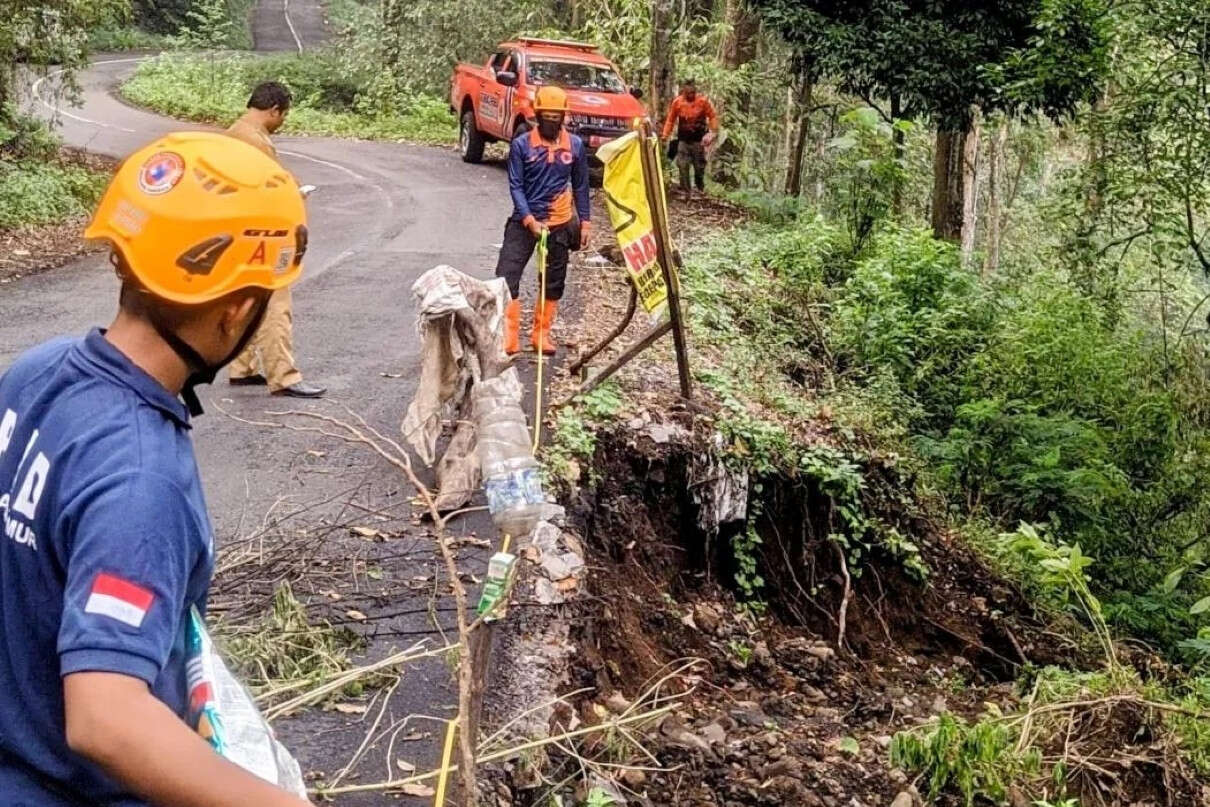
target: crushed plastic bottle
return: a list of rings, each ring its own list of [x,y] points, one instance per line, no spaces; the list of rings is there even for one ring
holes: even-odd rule
[[[544,512],[545,498],[541,484],[538,464],[532,454],[529,428],[518,398],[511,393],[507,377],[501,377],[480,382],[473,391],[473,412],[477,429],[477,449],[489,510],[496,525],[505,534],[517,537],[528,535],[534,528]]]

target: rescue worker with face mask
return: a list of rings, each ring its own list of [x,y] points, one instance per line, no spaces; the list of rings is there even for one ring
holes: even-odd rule
[[[84,235],[108,242],[121,287],[116,318],[107,329],[94,329],[82,338],[59,338],[24,353],[0,377],[0,709],[0,802],[43,807],[178,805],[302,807],[308,804],[222,758],[197,731],[188,693],[186,625],[194,608],[203,614],[214,565],[214,542],[190,435],[191,417],[201,412],[193,386],[207,382],[244,347],[262,319],[271,295],[298,280],[306,244],[306,218],[299,186],[275,161],[250,146],[217,133],[168,134],[121,163]]]
[[[542,86],[537,91],[534,103],[537,127],[512,139],[508,163],[509,184],[514,210],[505,227],[503,241],[496,269],[496,276],[506,278],[512,299],[506,309],[505,350],[511,355],[520,351],[521,302],[519,298],[521,277],[543,231],[547,232],[548,255],[546,268],[545,303],[535,305],[530,343],[535,350],[551,356],[557,351],[550,332],[556,318],[557,305],[563,295],[570,252],[587,247],[590,223],[588,157],[582,140],[563,127],[568,108],[567,92],[556,86]]]
[[[293,355],[292,314],[292,296],[287,287],[273,294],[262,325],[244,352],[232,362],[229,371],[229,382],[233,385],[267,385],[271,394],[299,398],[318,398],[325,394],[326,388],[304,382]],[[253,146],[277,161],[277,151],[270,138],[285,122],[292,101],[290,92],[283,84],[271,81],[261,83],[253,91],[249,99],[246,112],[227,130],[228,134]]]
[[[719,129],[719,121],[714,107],[705,95],[698,93],[694,79],[682,81],[680,93],[670,106],[663,130],[663,137],[666,141],[676,134],[675,159],[678,170],[681,190],[686,193],[691,193],[690,172],[692,167],[698,192],[705,189],[705,172],[707,161],[707,149],[716,137]]]

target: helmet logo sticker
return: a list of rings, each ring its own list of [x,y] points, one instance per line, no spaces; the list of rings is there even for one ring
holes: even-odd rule
[[[566,151],[561,151],[559,154],[559,159],[562,164],[567,165],[571,164],[573,161],[573,156],[570,152]]]
[[[208,239],[195,245],[178,257],[176,264],[191,275],[205,275],[210,273],[214,268],[219,258],[234,241],[230,235],[220,235]]]
[[[140,190],[149,195],[161,195],[173,189],[179,182],[184,175],[185,165],[181,156],[173,152],[163,151],[154,154],[145,161],[139,170],[137,180]]]
[[[266,241],[260,240],[256,249],[248,261],[249,264],[260,264],[264,266],[266,258]]]

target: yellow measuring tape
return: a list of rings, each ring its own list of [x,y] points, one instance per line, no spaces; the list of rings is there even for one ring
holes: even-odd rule
[[[446,790],[447,790],[450,767],[458,719],[454,718],[448,721],[440,772],[435,793],[434,807],[444,807]]]
[[[546,341],[545,328],[542,329],[543,337],[540,341],[538,347],[535,395],[534,426],[533,444],[531,453],[536,454],[540,443],[542,424],[542,405],[543,383],[544,355],[543,349]],[[542,314],[544,326],[545,319],[547,255],[548,229],[543,229],[537,248],[539,295],[538,311]]]

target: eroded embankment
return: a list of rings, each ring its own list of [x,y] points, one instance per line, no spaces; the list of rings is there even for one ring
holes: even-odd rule
[[[586,555],[588,573],[563,603],[549,604],[532,585],[545,574],[536,562],[515,597],[523,605],[501,638],[494,723],[524,712],[528,731],[568,738],[514,758],[496,775],[497,804],[544,805],[557,793],[568,803],[678,805],[909,805],[923,802],[929,783],[891,765],[892,736],[943,715],[975,721],[991,707],[1008,716],[1021,708],[1030,672],[1048,665],[1095,668],[1097,660],[1064,634],[1080,635],[1072,624],[1058,630],[1034,612],[1015,586],[999,578],[959,539],[938,528],[910,495],[893,457],[852,456],[822,443],[799,473],[755,476],[723,461],[717,435],[686,417],[685,423],[621,423],[599,434],[582,486],[567,496],[569,528],[559,532]],[[1195,785],[1149,764],[1116,776],[1113,796],[1094,775],[1087,784],[1100,803],[1198,803]],[[1097,731],[1125,749],[1154,743],[1153,714],[1109,715]],[[1009,786],[1005,798],[1028,805],[1024,791]],[[931,803],[963,803],[961,796],[943,795]],[[609,730],[576,735],[596,723]],[[649,711],[651,719],[616,725]]]

